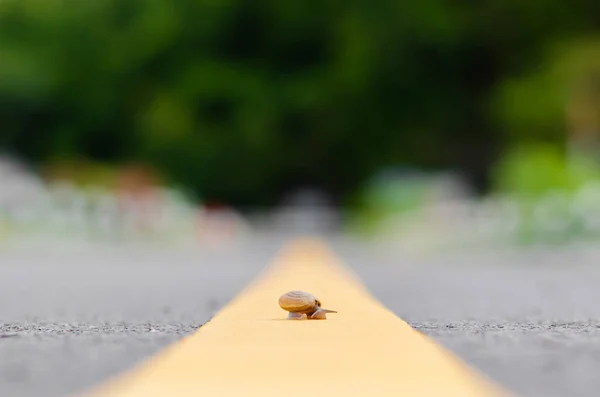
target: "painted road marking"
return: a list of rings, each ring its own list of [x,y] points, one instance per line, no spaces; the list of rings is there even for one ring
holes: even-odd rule
[[[193,334],[179,341],[132,370],[92,391],[88,396],[132,397],[266,396],[334,396],[497,397],[510,395],[436,343],[412,328],[374,298],[357,277],[317,240],[304,239],[293,242],[248,286],[206,324]],[[337,310],[338,314],[329,314],[327,320],[312,320],[294,321],[286,320],[287,313],[278,306],[278,296],[290,290],[304,290],[317,296],[326,308]]]

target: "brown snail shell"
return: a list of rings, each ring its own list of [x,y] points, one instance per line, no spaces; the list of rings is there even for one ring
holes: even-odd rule
[[[338,313],[335,311],[321,308],[321,302],[311,294],[303,291],[293,290],[281,295],[279,299],[279,304],[281,308],[289,312],[288,319],[300,319],[304,318],[315,319],[326,319],[326,313]]]

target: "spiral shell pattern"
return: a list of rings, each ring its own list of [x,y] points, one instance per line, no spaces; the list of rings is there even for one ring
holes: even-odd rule
[[[320,302],[312,295],[308,293],[302,291],[294,290],[295,291],[290,291],[280,296],[279,300],[279,304],[281,308],[289,312],[296,313],[312,313],[320,306]]]

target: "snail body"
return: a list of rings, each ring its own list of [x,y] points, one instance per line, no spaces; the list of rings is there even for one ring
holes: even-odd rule
[[[293,290],[281,295],[279,299],[279,304],[281,308],[289,312],[288,319],[301,319],[305,318],[310,319],[326,319],[326,313],[337,313],[337,311],[322,308],[320,300],[319,300],[311,294],[303,291]]]

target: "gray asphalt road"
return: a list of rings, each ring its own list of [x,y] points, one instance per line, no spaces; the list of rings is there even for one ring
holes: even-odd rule
[[[10,397],[63,397],[86,388],[128,368],[196,329],[252,279],[279,248],[279,241],[264,241],[252,246],[243,246],[222,252],[139,250],[135,251],[49,252],[0,251],[0,395]],[[430,253],[426,256],[408,255],[389,247],[366,246],[337,240],[330,242],[340,257],[360,275],[377,298],[410,324],[429,335],[473,366],[519,395],[526,397],[557,397],[596,396],[600,394],[600,303],[600,253],[589,249],[559,249],[522,253],[506,252]]]

